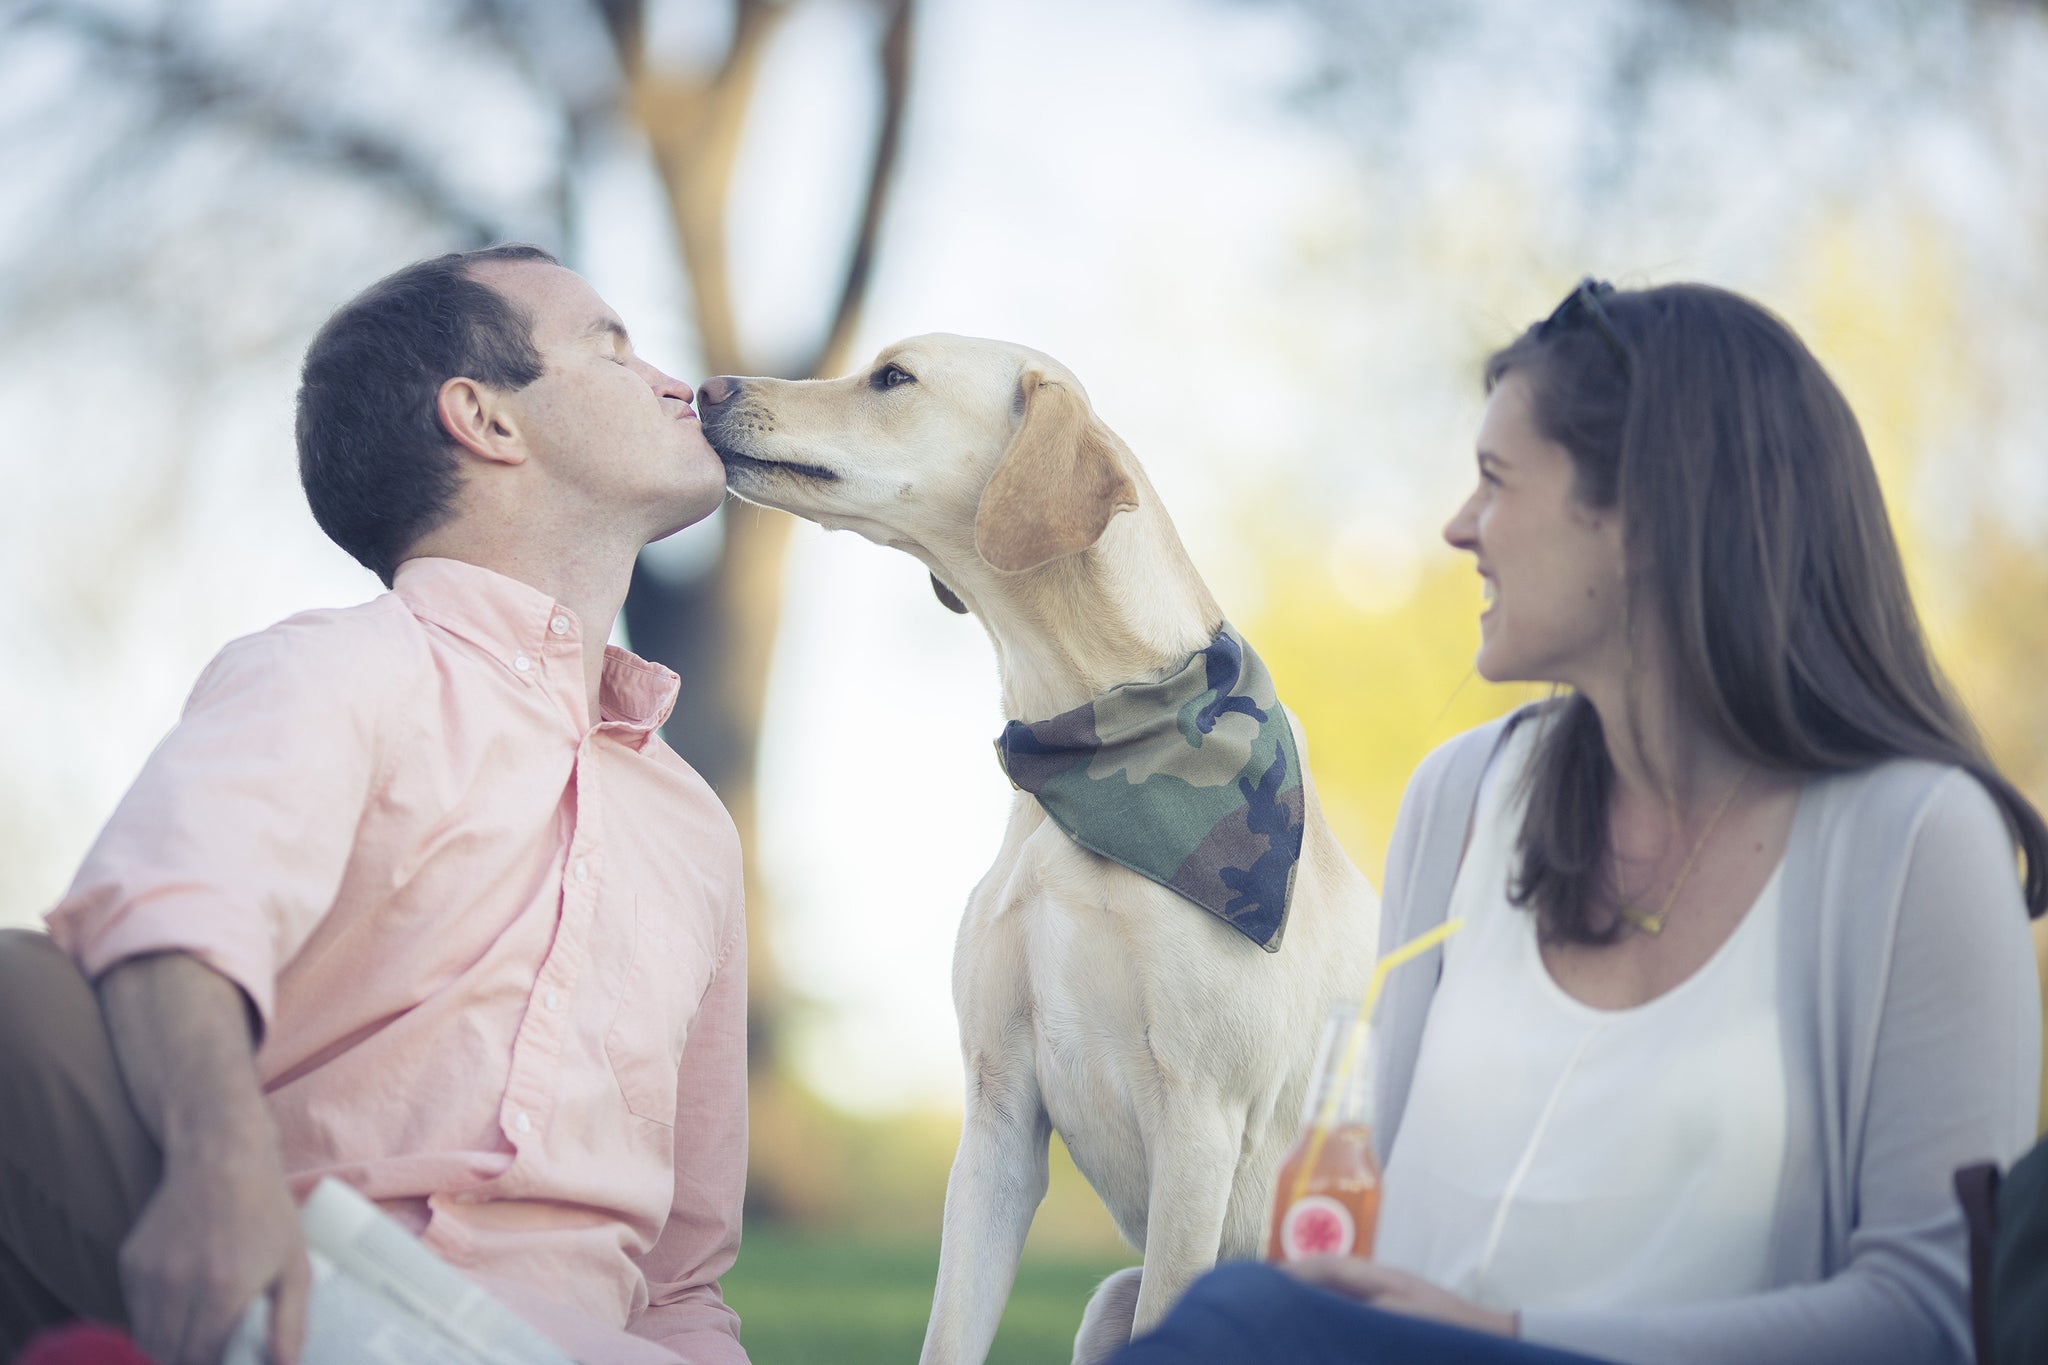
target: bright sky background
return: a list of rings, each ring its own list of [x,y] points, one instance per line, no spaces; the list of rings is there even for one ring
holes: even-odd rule
[[[1635,283],[1699,276],[1753,291],[1807,326],[1796,246],[1851,209],[1882,226],[1852,238],[1858,268],[1887,281],[1933,257],[1980,347],[1957,359],[1998,402],[1996,416],[1946,437],[1981,470],[2000,470],[2013,508],[2048,508],[2048,464],[2032,454],[2048,418],[2048,265],[2030,233],[2048,220],[2048,42],[2039,23],[1981,41],[1930,19],[1904,41],[1857,23],[1821,61],[1767,29],[1737,38],[1738,83],[1680,75],[1617,129],[1599,74],[1648,6],[1586,0],[1565,24],[1540,0],[1445,0],[1430,56],[1324,117],[1294,99],[1333,41],[1292,5],[1231,0],[928,0],[920,18],[908,140],[857,353],[933,329],[1019,340],[1068,362],[1150,474],[1228,614],[1248,615],[1262,590],[1244,510],[1256,496],[1295,508],[1329,547],[1329,591],[1362,606],[1403,598],[1463,486],[1479,403],[1472,366],[1589,270]],[[0,562],[10,663],[0,671],[0,765],[12,838],[0,859],[0,922],[30,920],[50,904],[214,649],[299,609],[364,600],[378,585],[318,535],[295,484],[289,425],[295,362],[307,336],[267,336],[285,281],[266,275],[260,223],[196,249],[231,258],[233,287],[184,302],[194,340],[182,369],[128,336],[124,298],[87,296],[57,319],[0,318]],[[769,944],[803,1007],[791,1040],[803,1078],[833,1101],[868,1113],[960,1103],[948,971],[959,909],[994,851],[1009,794],[988,747],[1001,722],[992,654],[976,622],[941,610],[916,562],[853,537],[800,526],[793,537],[763,752],[760,853],[780,920]],[[774,347],[805,332],[832,283],[872,124],[865,79],[838,55],[868,12],[846,0],[820,0],[794,16],[771,58],[733,209],[738,298],[748,336]],[[657,194],[640,148],[622,140],[583,184],[584,269],[665,369],[701,378]],[[486,73],[413,55],[324,73],[342,89],[448,90],[448,153],[474,182],[520,189],[536,176],[535,134]],[[32,188],[59,184],[91,122],[0,143],[20,195],[0,209],[0,234],[26,232]],[[15,60],[0,83],[0,122],[75,75],[56,57]],[[721,41],[697,26],[713,6],[668,5],[656,39],[680,50]],[[1391,5],[1352,12],[1359,50],[1399,37]],[[157,261],[151,286],[170,298],[219,260]],[[351,252],[351,219],[305,217],[291,229]],[[677,536],[663,553],[685,565],[716,543],[715,525]],[[1374,100],[1407,110],[1390,133],[1373,133]],[[219,0],[215,15],[276,8]],[[353,22],[345,5],[306,24]]]

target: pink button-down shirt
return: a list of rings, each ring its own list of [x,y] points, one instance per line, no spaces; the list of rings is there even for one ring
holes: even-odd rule
[[[605,658],[600,722],[589,723],[580,621],[545,593],[451,559],[414,559],[399,569],[395,591],[354,609],[310,612],[227,646],[202,675],[179,723],[145,765],[50,919],[51,931],[90,977],[140,953],[187,950],[241,985],[263,1020],[258,1066],[297,1190],[331,1174],[357,1187],[585,1362],[745,1362],[718,1280],[737,1254],[745,1160],[745,944],[738,837],[717,797],[655,732],[676,700],[677,676],[614,647]]]

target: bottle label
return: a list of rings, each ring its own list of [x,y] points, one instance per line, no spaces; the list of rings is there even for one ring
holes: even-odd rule
[[[1307,1195],[1293,1203],[1284,1215],[1280,1229],[1280,1246],[1284,1259],[1291,1261],[1316,1256],[1340,1256],[1350,1254],[1356,1244],[1356,1225],[1352,1213],[1337,1200],[1323,1195]]]

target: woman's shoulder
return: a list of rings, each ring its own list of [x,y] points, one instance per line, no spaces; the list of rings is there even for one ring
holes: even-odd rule
[[[1818,810],[1815,833],[1835,838],[1860,838],[1905,852],[1916,833],[1931,823],[1943,829],[1976,825],[2002,829],[2005,823],[1989,790],[1970,771],[1952,763],[1902,757],[1812,779]]]
[[[1989,790],[1968,770],[1952,764],[1915,759],[1895,759],[1814,780],[1815,811],[1800,822],[1805,846],[1801,852],[1836,911],[1852,919],[1874,913],[1938,921],[1951,933],[1966,921],[1981,921],[1987,932],[2019,931],[2026,923],[2011,829]]]
[[[1464,851],[1465,835],[1483,786],[1499,758],[1518,763],[1539,726],[1529,723],[1548,713],[1549,702],[1524,707],[1441,743],[1420,762],[1410,780],[1390,840],[1383,886],[1383,932],[1400,929],[1411,916],[1435,914]]]
[[[1496,755],[1512,747],[1525,748],[1540,728],[1540,722],[1554,714],[1559,702],[1547,700],[1527,704],[1484,724],[1457,734],[1437,745],[1419,762],[1409,783],[1410,801],[1433,801],[1446,794],[1468,792],[1476,794],[1478,784]]]

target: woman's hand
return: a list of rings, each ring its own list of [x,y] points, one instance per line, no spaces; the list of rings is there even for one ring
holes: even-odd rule
[[[1283,1264],[1278,1268],[1306,1282],[1378,1308],[1512,1338],[1520,1335],[1516,1314],[1484,1308],[1405,1271],[1353,1257],[1331,1256],[1310,1258]]]

